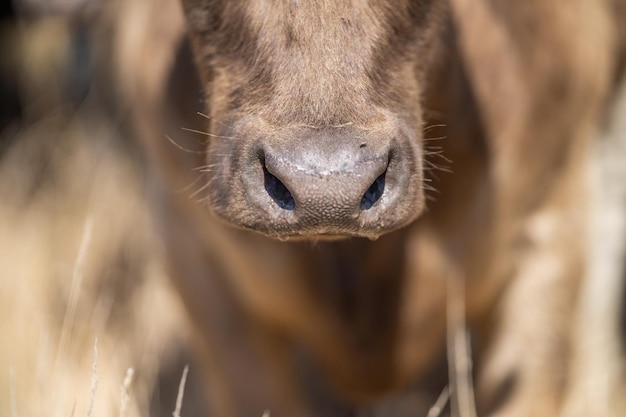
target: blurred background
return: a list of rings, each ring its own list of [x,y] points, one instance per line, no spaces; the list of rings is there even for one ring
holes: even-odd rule
[[[172,414],[183,368],[189,359],[183,347],[187,334],[178,299],[172,295],[164,273],[158,243],[152,233],[139,154],[129,136],[126,110],[117,98],[109,62],[111,42],[102,23],[102,4],[96,0],[26,0],[2,3],[0,21],[0,416],[155,416]],[[186,392],[193,390],[194,368],[192,363]]]
[[[174,409],[180,378],[186,363],[191,365],[183,410],[185,416],[203,415],[194,364],[184,346],[189,336],[179,301],[168,285],[160,246],[151,227],[146,193],[149,183],[143,175],[141,154],[132,140],[128,107],[119,96],[119,81],[112,74],[113,41],[109,29],[111,11],[106,0],[22,0],[2,3],[0,11],[0,416],[169,416]],[[623,367],[614,365],[615,375],[595,374],[607,364],[623,364],[623,344],[615,340],[616,329],[626,329],[626,316],[623,309],[626,223],[626,90],[607,122],[606,135],[598,140],[591,180],[595,183],[593,230],[590,246],[591,260],[584,292],[580,337],[586,340],[580,370],[599,393],[622,391],[597,388],[598,381],[616,386],[624,381]]]

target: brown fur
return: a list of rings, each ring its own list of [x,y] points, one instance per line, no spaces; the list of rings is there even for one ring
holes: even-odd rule
[[[183,0],[191,42],[210,120],[195,116],[187,83],[194,81],[180,56],[166,54],[180,46],[182,19],[174,4],[166,0],[149,11],[167,17],[165,23],[146,18],[146,33],[161,36],[144,42],[158,48],[120,60],[124,68],[142,67],[149,79],[126,77],[138,94],[135,121],[159,185],[156,207],[169,250],[172,277],[195,325],[198,351],[204,356],[215,415],[258,416],[267,408],[276,416],[332,415],[322,407],[358,409],[413,384],[427,399],[435,396],[445,383],[435,377],[444,362],[447,282],[462,279],[466,282],[466,311],[473,344],[479,415],[556,416],[564,408],[572,381],[573,323],[585,259],[587,196],[586,169],[591,138],[597,133],[620,62],[621,39],[614,13],[615,2],[593,0],[467,1],[303,1]],[[293,155],[310,143],[279,134],[299,130],[336,132],[348,125],[349,132],[400,125],[412,132],[402,146],[422,172],[408,184],[421,190],[431,184],[437,191],[423,213],[423,195],[412,197],[395,215],[403,219],[370,238],[328,242],[281,242],[219,222],[214,213],[238,226],[281,237],[290,237],[255,212],[236,175],[255,175],[242,156],[249,153],[253,142],[287,143]],[[184,153],[162,138],[164,115],[176,109],[185,119],[174,123],[210,132],[205,142],[176,130],[171,136],[191,152]],[[190,199],[178,191],[198,179],[194,168],[207,165],[207,173],[200,173],[200,192]],[[317,240],[322,226],[298,232],[301,237]],[[359,235],[358,230],[333,228],[333,234]],[[446,160],[440,159],[433,143],[441,147]],[[453,173],[432,170],[446,164]],[[428,142],[441,135],[446,140]]]

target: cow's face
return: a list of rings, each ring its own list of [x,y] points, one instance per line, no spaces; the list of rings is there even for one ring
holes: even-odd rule
[[[232,224],[279,238],[361,236],[374,238],[412,222],[424,209],[421,95],[423,78],[428,62],[431,41],[440,25],[440,7],[435,0],[380,1],[374,0],[183,0],[196,56],[208,103],[210,140],[206,160],[208,200],[213,212]]]

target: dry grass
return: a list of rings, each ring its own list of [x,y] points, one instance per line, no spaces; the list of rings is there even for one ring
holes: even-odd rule
[[[167,355],[166,346],[176,334],[180,308],[170,293],[160,264],[149,253],[154,241],[148,230],[138,190],[123,166],[111,166],[112,161],[104,161],[97,155],[81,150],[78,156],[59,157],[58,185],[38,185],[32,196],[13,195],[25,192],[35,184],[27,184],[29,163],[12,154],[0,169],[1,193],[0,224],[0,313],[5,319],[0,321],[0,380],[0,390],[12,393],[11,415],[70,415],[75,403],[75,415],[119,415],[119,387],[129,366],[137,369],[133,401],[125,400],[125,415],[146,415],[152,383],[160,363]],[[33,137],[20,142],[12,152],[28,152],[27,147],[42,145]],[[92,376],[89,372],[89,346],[97,336],[97,363],[94,355]]]
[[[449,392],[451,413],[455,417],[476,417],[476,409],[474,393],[470,343],[465,314],[466,309],[465,296],[465,277],[458,273],[450,273],[447,284],[447,355],[449,374],[449,388],[443,392]]]
[[[183,371],[180,382],[176,401],[176,405],[173,413],[173,417],[181,417],[181,411],[183,403],[184,392],[187,376],[189,369],[189,365],[186,365]]]
[[[34,101],[32,91],[22,92],[23,120],[6,127],[0,134],[0,142],[4,144],[0,156],[0,318],[0,399],[0,416],[148,416],[154,383],[161,364],[168,362],[182,335],[180,305],[169,289],[148,217],[143,180],[129,148],[120,140],[117,124],[99,111],[97,94],[90,90],[82,103],[73,108],[58,98],[60,77],[53,72],[59,68],[49,62],[60,61],[69,38],[65,21],[47,20],[22,26],[11,38],[15,51],[13,64],[21,69],[15,85],[31,81],[40,88]],[[43,48],[52,56],[41,62],[31,57],[36,48]],[[58,43],[51,49],[43,46]]]

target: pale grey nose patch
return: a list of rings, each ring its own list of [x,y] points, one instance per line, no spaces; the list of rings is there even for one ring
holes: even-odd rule
[[[295,199],[289,190],[279,178],[269,172],[265,166],[263,166],[264,180],[264,186],[267,193],[278,206],[285,210],[291,211],[295,209],[296,205]],[[385,179],[386,169],[369,187],[362,196],[359,206],[361,210],[368,210],[380,199],[384,192],[385,186]]]
[[[276,158],[269,153],[261,161],[263,173],[263,183],[265,191],[276,205],[283,210],[305,212],[314,217],[358,216],[359,211],[370,210],[383,195],[385,188],[385,178],[387,170],[385,158],[377,158],[356,163],[348,162],[338,170],[310,170],[295,166],[281,158]]]

